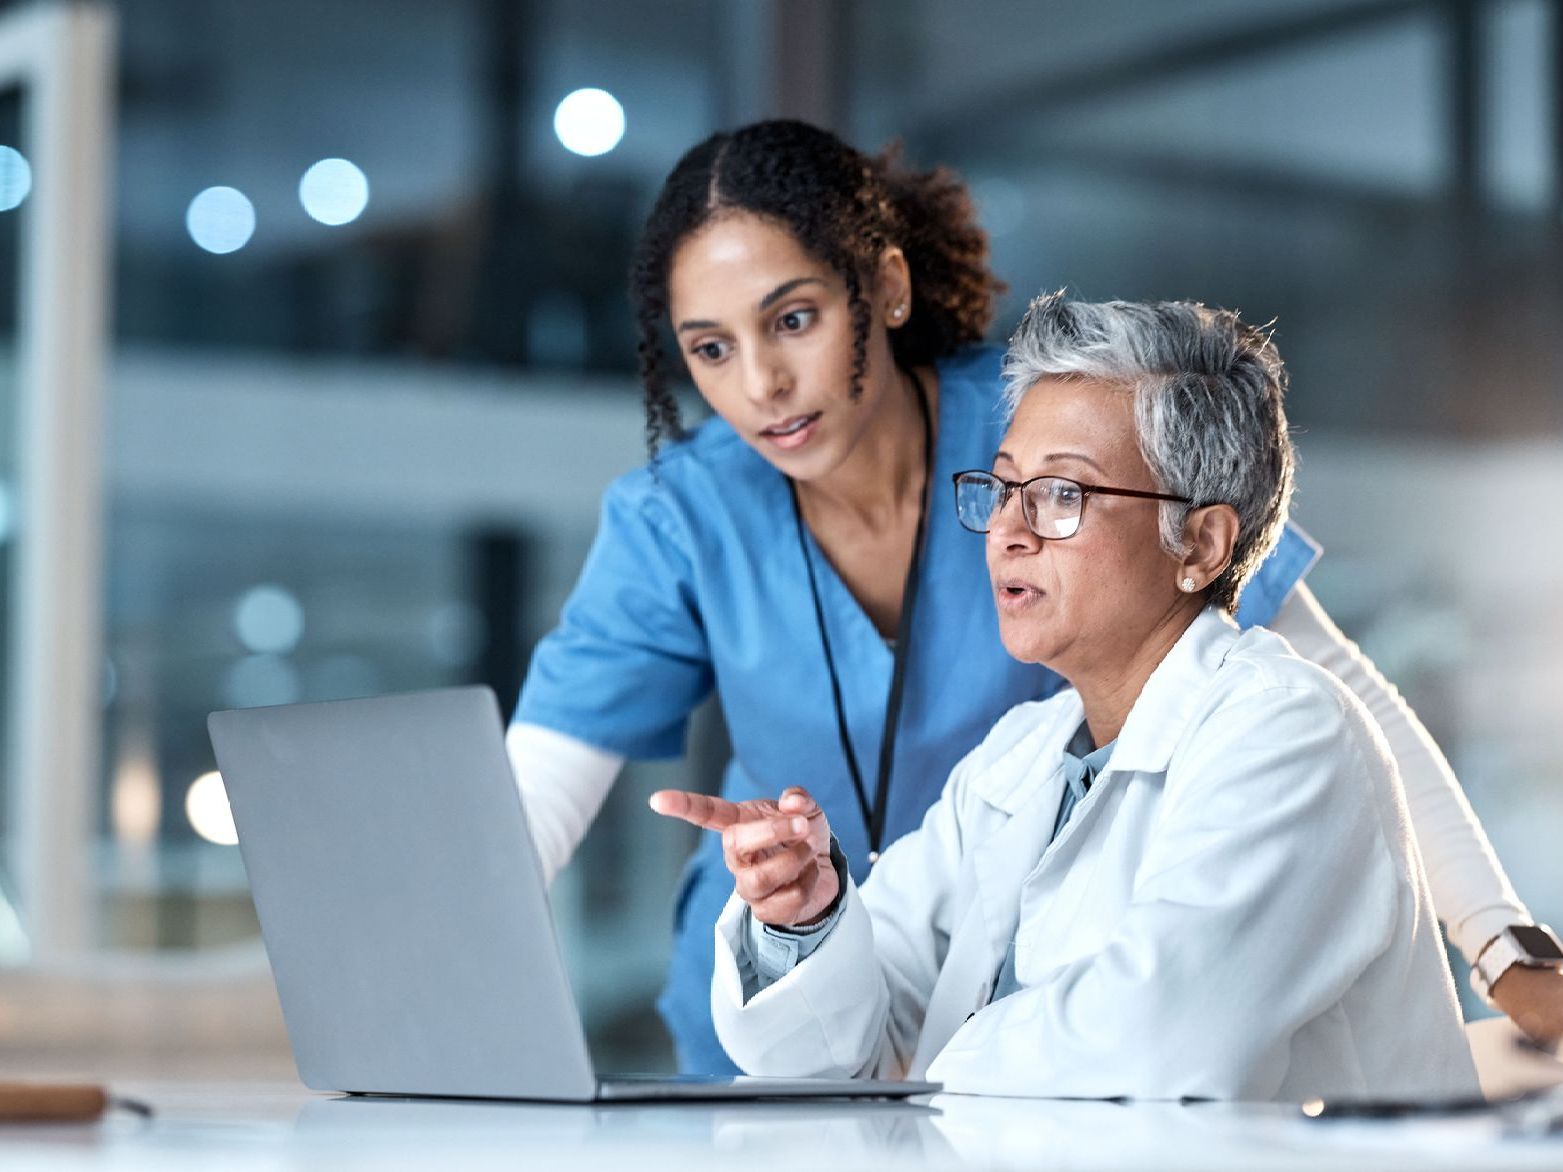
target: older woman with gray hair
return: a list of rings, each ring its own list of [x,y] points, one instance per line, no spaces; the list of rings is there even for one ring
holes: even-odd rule
[[[1285,523],[1294,462],[1282,404],[1286,374],[1269,336],[1230,313],[1194,304],[1082,304],[1055,295],[1036,300],[1012,340],[1006,366],[1012,421],[991,469],[957,473],[954,500],[964,526],[982,534],[1005,649],[1061,673],[1070,689],[1012,709],[956,768],[919,829],[891,845],[860,890],[847,875],[821,811],[801,788],[763,809],[734,810],[722,837],[737,891],[719,922],[712,1009],[723,1046],[750,1073],[929,1077],[960,1093],[1299,1099],[1320,1094],[1447,1095],[1474,1092],[1475,1077],[1396,771],[1376,724],[1349,690],[1264,628],[1240,632],[1230,619],[1240,590]]]

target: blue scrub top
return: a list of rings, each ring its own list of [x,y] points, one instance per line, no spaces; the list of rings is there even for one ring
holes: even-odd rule
[[[605,493],[598,534],[558,625],[536,648],[515,716],[635,759],[682,756],[690,712],[715,688],[734,751],[721,791],[732,800],[776,796],[789,785],[804,785],[820,801],[858,882],[867,874],[867,832],[840,747],[832,696],[787,482],[722,420],[713,418],[648,466],[621,477]],[[886,820],[886,844],[918,826],[955,765],[1014,704],[1051,695],[1063,684],[1054,672],[1011,659],[1001,646],[981,538],[958,525],[950,484],[954,471],[989,467],[1005,429],[999,349],[974,346],[940,362],[934,482]],[[735,1070],[714,1036],[708,1007],[715,919],[733,888],[715,835],[705,835],[685,871],[675,904],[675,951],[660,1006],[686,1070],[724,1074]],[[892,651],[810,537],[809,544],[855,752],[872,786],[893,662]],[[1291,527],[1244,592],[1237,618],[1243,626],[1267,622],[1319,553],[1307,536]]]

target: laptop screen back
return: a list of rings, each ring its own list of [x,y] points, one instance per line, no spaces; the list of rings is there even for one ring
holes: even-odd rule
[[[596,1081],[556,940],[543,882],[504,748],[498,703],[487,688],[462,688],[370,699],[214,713],[208,721],[300,1076],[311,1089],[389,1093],[591,1099]]]

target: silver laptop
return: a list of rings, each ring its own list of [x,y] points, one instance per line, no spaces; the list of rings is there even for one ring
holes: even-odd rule
[[[506,753],[499,705],[489,688],[467,687],[375,698],[212,713],[207,722],[239,835],[240,846],[300,1077],[308,1088],[346,1092],[574,1101],[915,1095],[938,1091],[938,1084],[869,1080],[659,1077],[599,1078],[594,1071],[552,922],[545,886]]]

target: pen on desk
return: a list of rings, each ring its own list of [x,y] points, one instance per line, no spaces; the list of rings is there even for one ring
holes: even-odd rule
[[[88,1122],[100,1119],[109,1109],[121,1109],[149,1119],[153,1113],[151,1107],[142,1101],[109,1094],[105,1088],[96,1084],[79,1084],[0,1082],[0,1123],[23,1122]]]
[[[1315,1099],[1304,1102],[1301,1107],[1302,1114],[1308,1118],[1328,1120],[1345,1119],[1390,1119],[1417,1116],[1442,1116],[1464,1114],[1487,1110],[1496,1105],[1480,1096],[1463,1096],[1423,1100],[1367,1098],[1350,1098],[1333,1100]]]

